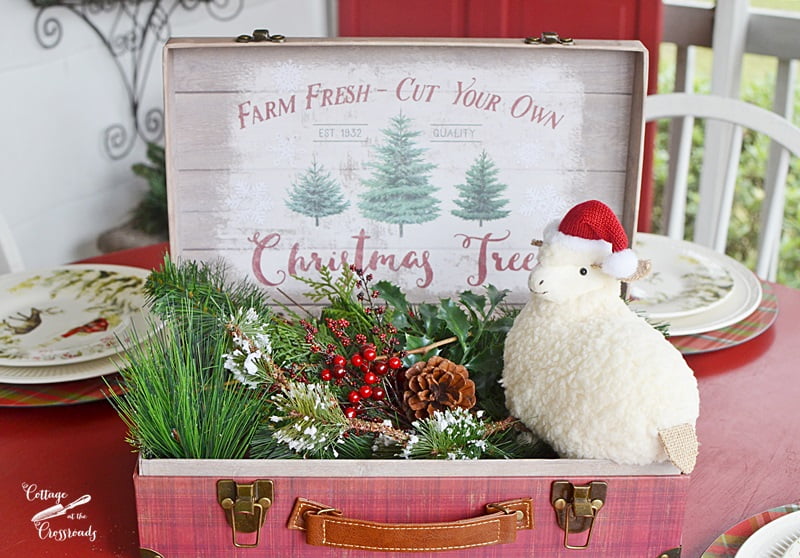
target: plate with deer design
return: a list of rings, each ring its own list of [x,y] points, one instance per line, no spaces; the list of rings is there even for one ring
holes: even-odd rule
[[[56,369],[52,374],[39,374],[34,378],[20,369],[31,366],[44,371],[48,368],[85,362],[115,355],[123,345],[130,344],[132,331],[138,331],[136,339],[142,339],[149,330],[145,301],[144,287],[149,271],[128,266],[78,264],[37,271],[29,271],[0,276],[0,381],[26,383],[58,381]]]

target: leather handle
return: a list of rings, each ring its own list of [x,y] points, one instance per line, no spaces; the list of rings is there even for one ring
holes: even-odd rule
[[[345,517],[341,512],[332,507],[301,498],[297,498],[287,526],[291,529],[305,530],[307,544],[349,549],[402,552],[439,551],[473,548],[515,542],[517,529],[533,529],[533,507],[531,498],[518,499],[486,505],[486,514],[477,517],[449,522],[412,524],[404,523],[381,523]]]

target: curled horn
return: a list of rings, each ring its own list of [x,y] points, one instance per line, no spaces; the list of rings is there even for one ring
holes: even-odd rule
[[[652,265],[650,260],[638,260],[637,270],[630,276],[621,280],[624,282],[629,283],[638,280],[642,279],[651,273]]]

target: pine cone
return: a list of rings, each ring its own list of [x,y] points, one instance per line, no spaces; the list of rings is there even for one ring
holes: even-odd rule
[[[469,377],[467,369],[439,356],[434,356],[426,362],[422,361],[415,364],[406,371],[406,380],[403,401],[407,415],[411,420],[428,418],[435,412],[457,407],[468,409],[472,408],[476,403],[475,384]]]

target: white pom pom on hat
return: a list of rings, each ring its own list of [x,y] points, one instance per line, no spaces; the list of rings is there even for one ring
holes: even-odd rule
[[[637,271],[638,259],[636,255],[628,246],[628,238],[620,222],[612,210],[605,204],[597,200],[590,200],[576,205],[563,217],[556,231],[549,230],[549,243],[567,244],[572,249],[589,253],[604,272],[618,279],[624,279],[632,276]]]

